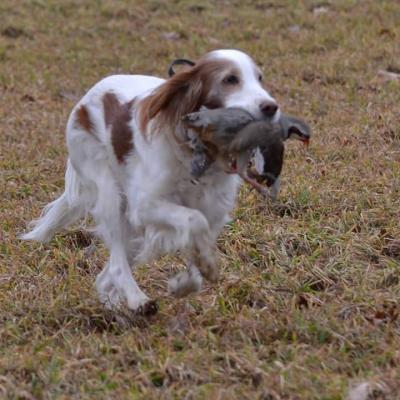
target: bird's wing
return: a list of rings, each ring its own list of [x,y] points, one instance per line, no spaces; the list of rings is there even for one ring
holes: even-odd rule
[[[185,116],[183,120],[189,127],[198,128],[206,128],[216,132],[220,132],[221,134],[232,132],[236,132],[252,121],[253,121],[253,117],[245,110],[238,108],[222,108],[218,109],[207,109],[191,113]]]
[[[268,147],[272,143],[282,141],[282,129],[280,125],[275,123],[275,124],[268,121],[256,121],[245,126],[233,139],[229,146],[229,152],[238,153],[256,148],[257,147]]]

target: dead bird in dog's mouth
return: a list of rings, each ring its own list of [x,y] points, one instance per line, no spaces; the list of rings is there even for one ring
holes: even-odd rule
[[[239,174],[242,178],[258,191],[265,196],[276,198],[279,190],[280,175],[283,167],[284,151],[284,141],[290,138],[296,138],[308,145],[310,138],[310,128],[303,120],[282,113],[279,120],[275,122],[268,120],[255,120],[250,113],[240,108],[227,108],[225,109],[203,109],[185,116],[182,121],[196,134],[189,136],[193,152],[191,167],[192,176],[197,179],[201,177],[209,167],[218,157],[222,159],[225,165],[226,172]],[[250,162],[257,147],[263,159],[262,171],[258,171],[254,168],[249,168]],[[266,188],[272,186],[272,191]]]

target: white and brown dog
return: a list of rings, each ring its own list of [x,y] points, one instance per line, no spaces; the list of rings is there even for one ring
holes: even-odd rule
[[[191,150],[187,143],[187,133],[181,121],[184,115],[198,110],[202,105],[209,108],[226,107],[241,107],[257,118],[264,116],[279,119],[279,111],[276,102],[262,86],[262,73],[249,56],[237,50],[217,50],[204,55],[195,65],[176,74],[168,80],[150,76],[132,75],[118,75],[107,77],[92,87],[73,109],[67,124],[66,134],[69,156],[65,178],[65,192],[45,208],[42,217],[33,223],[33,229],[21,238],[45,243],[58,231],[90,213],[96,223],[96,231],[104,241],[110,252],[109,260],[95,281],[101,301],[110,307],[125,301],[130,309],[147,313],[155,312],[156,306],[138,286],[130,270],[139,263],[145,263],[161,255],[179,250],[187,256],[188,268],[169,281],[169,288],[172,295],[181,296],[200,289],[203,277],[212,282],[218,280],[219,272],[215,252],[215,242],[233,207],[240,182],[238,176],[225,173],[222,164],[217,161],[210,167],[197,185],[193,184],[190,172]]]

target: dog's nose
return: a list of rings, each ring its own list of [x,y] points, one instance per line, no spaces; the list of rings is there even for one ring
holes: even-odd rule
[[[278,109],[278,105],[273,101],[264,101],[260,104],[260,108],[264,115],[268,117],[273,117],[277,111]]]

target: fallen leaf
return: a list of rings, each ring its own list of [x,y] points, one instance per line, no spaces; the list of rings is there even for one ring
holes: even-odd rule
[[[386,244],[383,248],[382,250],[382,254],[396,259],[400,259],[400,240],[399,240],[393,239],[395,240],[388,240]]]
[[[77,101],[78,99],[78,97],[74,92],[66,90],[61,90],[57,93],[57,97],[68,100],[73,101]]]
[[[345,400],[368,400],[385,398],[388,391],[388,387],[385,383],[381,382],[362,382],[354,385],[350,388],[347,396]]]
[[[382,28],[379,32],[379,35],[383,36],[386,35],[392,38],[395,37],[395,33],[391,30],[386,28]]]
[[[369,395],[370,388],[370,384],[367,382],[362,382],[352,387],[349,391],[347,398],[347,400],[367,400]]]
[[[393,322],[397,320],[399,315],[399,312],[396,305],[394,304],[384,304],[382,308],[375,310],[375,311],[372,315],[368,316],[366,316],[366,319],[373,324],[378,326],[384,323]]]
[[[388,72],[390,71],[380,69],[379,71],[378,69],[378,75],[386,79],[387,80],[400,80],[400,74],[398,73],[392,72]]]
[[[35,98],[32,95],[26,94],[22,96],[21,99],[22,101],[31,102],[35,102]]]
[[[312,8],[312,11],[314,15],[319,15],[328,13],[330,10],[328,6],[323,5]]]
[[[165,40],[174,41],[180,40],[181,36],[179,33],[175,32],[165,32],[167,33],[163,33],[162,36]]]
[[[288,31],[292,33],[299,33],[301,29],[299,25],[293,25],[288,27]]]

